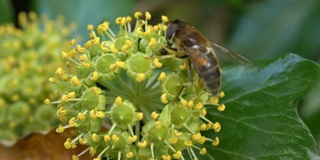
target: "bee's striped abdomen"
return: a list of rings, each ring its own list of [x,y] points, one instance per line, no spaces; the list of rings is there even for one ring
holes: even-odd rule
[[[218,61],[215,55],[211,50],[207,50],[207,53],[202,53],[198,54],[190,59],[193,65],[194,65],[194,69],[195,69],[203,84],[206,88],[208,92],[209,92],[213,95],[217,95],[219,93],[221,85],[221,69],[220,69]]]

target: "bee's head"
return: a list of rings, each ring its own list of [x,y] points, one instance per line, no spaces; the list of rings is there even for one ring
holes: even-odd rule
[[[173,41],[173,39],[176,33],[177,32],[183,27],[186,25],[185,23],[177,19],[170,21],[168,25],[167,24],[167,28],[165,34],[166,38],[169,43],[172,43]]]

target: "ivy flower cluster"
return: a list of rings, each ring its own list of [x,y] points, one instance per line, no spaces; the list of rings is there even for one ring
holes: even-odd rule
[[[55,75],[49,78],[50,82],[66,89],[58,100],[46,99],[45,104],[57,104],[58,108],[56,114],[64,124],[59,126],[56,131],[61,134],[66,128],[76,128],[79,132],[78,136],[65,140],[64,147],[71,150],[79,145],[88,145],[87,149],[77,155],[73,155],[72,159],[78,159],[84,154],[89,152],[94,160],[99,160],[103,158],[128,159],[166,159],[184,159],[188,156],[195,160],[199,154],[206,155],[206,149],[202,144],[211,143],[214,147],[219,144],[218,136],[209,138],[202,135],[201,131],[219,132],[221,128],[220,122],[213,122],[206,118],[206,104],[211,103],[210,107],[216,107],[218,111],[223,111],[226,106],[218,104],[219,97],[211,97],[205,90],[198,77],[194,74],[195,83],[191,85],[188,73],[188,64],[186,59],[177,58],[173,55],[169,58],[160,54],[161,49],[167,44],[164,34],[168,20],[166,16],[161,16],[162,22],[156,25],[149,25],[150,13],[146,12],[144,16],[139,12],[135,12],[134,19],[130,16],[117,18],[115,22],[119,30],[116,34],[110,27],[110,23],[106,21],[96,27],[88,25],[90,39],[81,46],[74,38],[70,42],[74,49],[62,52],[62,57],[68,60],[66,66],[57,69]],[[108,131],[104,130],[107,125]]]
[[[62,59],[59,53],[64,49],[70,48],[69,43],[69,38],[70,34],[74,29],[73,25],[68,26],[64,25],[64,21],[62,18],[55,20],[50,20],[45,17],[39,17],[33,12],[28,13],[21,13],[18,20],[21,29],[17,28],[12,24],[4,24],[0,26],[0,74],[1,72],[0,84],[0,142],[5,145],[11,146],[19,139],[31,133],[46,131],[57,126],[59,121],[55,114],[56,108],[52,105],[44,105],[42,100],[48,97],[53,98],[58,98],[58,94],[54,93],[59,89],[55,86],[53,89],[51,84],[47,82],[47,78],[54,73],[55,68],[62,65]]]

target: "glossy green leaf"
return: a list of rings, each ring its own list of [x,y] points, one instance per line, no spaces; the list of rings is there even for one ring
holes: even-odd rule
[[[294,54],[289,54],[272,61],[265,61],[246,66],[239,66],[223,69],[223,90],[227,96],[220,102],[226,104],[227,108],[224,112],[217,112],[216,108],[208,106],[208,117],[215,122],[217,121],[221,123],[222,129],[218,135],[220,139],[220,145],[216,147],[207,144],[207,155],[201,159],[238,159],[320,159],[318,150],[315,142],[309,130],[298,115],[296,106],[303,96],[311,90],[318,81],[320,77],[320,70],[319,65],[309,60],[304,59]],[[206,136],[213,138],[217,135],[211,132],[205,132]]]

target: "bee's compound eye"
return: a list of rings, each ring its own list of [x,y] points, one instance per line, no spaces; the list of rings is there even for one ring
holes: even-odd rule
[[[176,30],[177,32],[178,26],[176,24],[170,23],[167,28],[166,33],[166,39],[169,40],[173,38],[175,34]]]
[[[187,24],[185,24],[185,23],[177,19],[172,21],[168,24],[166,32],[166,37],[168,40],[172,40],[176,33],[178,31]]]

